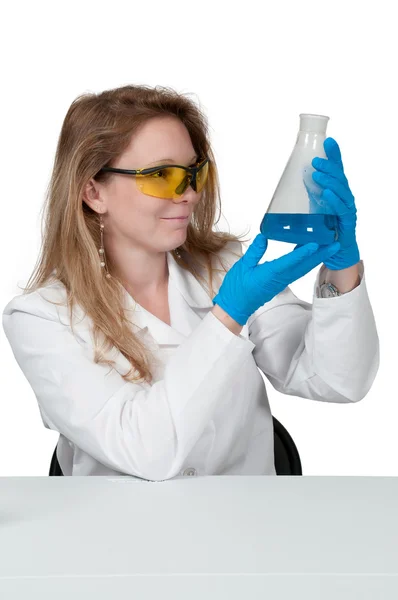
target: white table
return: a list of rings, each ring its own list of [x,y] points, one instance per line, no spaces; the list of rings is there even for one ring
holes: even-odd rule
[[[0,599],[5,600],[62,600],[145,599],[202,600],[206,599],[339,600],[398,600],[398,477],[214,477],[183,477],[163,482],[149,482],[127,477],[0,477]]]

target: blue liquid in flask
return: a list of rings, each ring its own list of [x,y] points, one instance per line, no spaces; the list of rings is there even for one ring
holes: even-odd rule
[[[298,213],[266,213],[261,223],[260,230],[263,235],[269,239],[284,242],[298,244],[306,244],[310,242],[315,242],[321,245],[327,245],[332,243],[338,239],[338,221],[337,216],[332,214]]]

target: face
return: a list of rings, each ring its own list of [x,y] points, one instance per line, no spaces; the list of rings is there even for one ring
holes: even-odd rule
[[[91,207],[102,215],[107,237],[112,235],[113,241],[120,240],[150,253],[169,251],[183,244],[186,238],[187,229],[193,211],[203,192],[196,193],[190,185],[179,199],[164,199],[145,195],[137,188],[134,176],[122,174],[113,174],[111,180],[105,186],[92,180],[88,186]],[[153,118],[145,124],[133,138],[129,146],[112,166],[127,169],[138,169],[165,164],[193,165],[196,161],[197,157],[188,132],[184,124],[175,117],[164,116]],[[183,220],[170,219],[181,216],[188,217]],[[96,210],[101,205],[101,211]]]

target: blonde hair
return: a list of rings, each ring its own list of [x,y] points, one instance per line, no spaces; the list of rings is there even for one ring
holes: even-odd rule
[[[113,175],[108,172],[98,174],[101,167],[108,166],[120,156],[130,143],[133,135],[143,123],[156,116],[173,115],[180,119],[187,129],[197,155],[210,158],[208,179],[188,226],[186,240],[180,248],[171,252],[178,264],[204,283],[211,298],[214,297],[213,285],[214,269],[212,259],[229,241],[239,241],[243,234],[236,236],[227,232],[213,231],[217,205],[221,214],[220,190],[216,164],[209,140],[207,119],[200,108],[185,95],[161,86],[128,85],[98,93],[86,93],[78,96],[72,103],[64,119],[59,138],[52,172],[43,207],[45,213],[42,223],[42,245],[36,265],[23,293],[32,292],[54,279],[65,285],[71,325],[73,331],[72,312],[76,302],[91,320],[95,351],[94,361],[112,366],[115,362],[107,359],[104,354],[114,346],[127,358],[133,368],[122,377],[129,382],[153,381],[147,348],[133,333],[123,307],[123,287],[116,277],[106,278],[99,259],[100,231],[98,216],[82,199],[86,185],[92,177],[104,183]],[[210,288],[195,267],[195,263],[206,267]],[[102,334],[102,346],[97,344]]]

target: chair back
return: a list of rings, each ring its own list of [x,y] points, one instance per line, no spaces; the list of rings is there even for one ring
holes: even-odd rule
[[[63,473],[59,464],[56,453],[57,451],[57,446],[56,446],[53,454],[50,466],[49,475],[50,476],[63,476]]]
[[[273,416],[274,440],[274,461],[276,473],[278,475],[293,475],[302,476],[302,466],[298,450],[291,436],[282,424]]]

